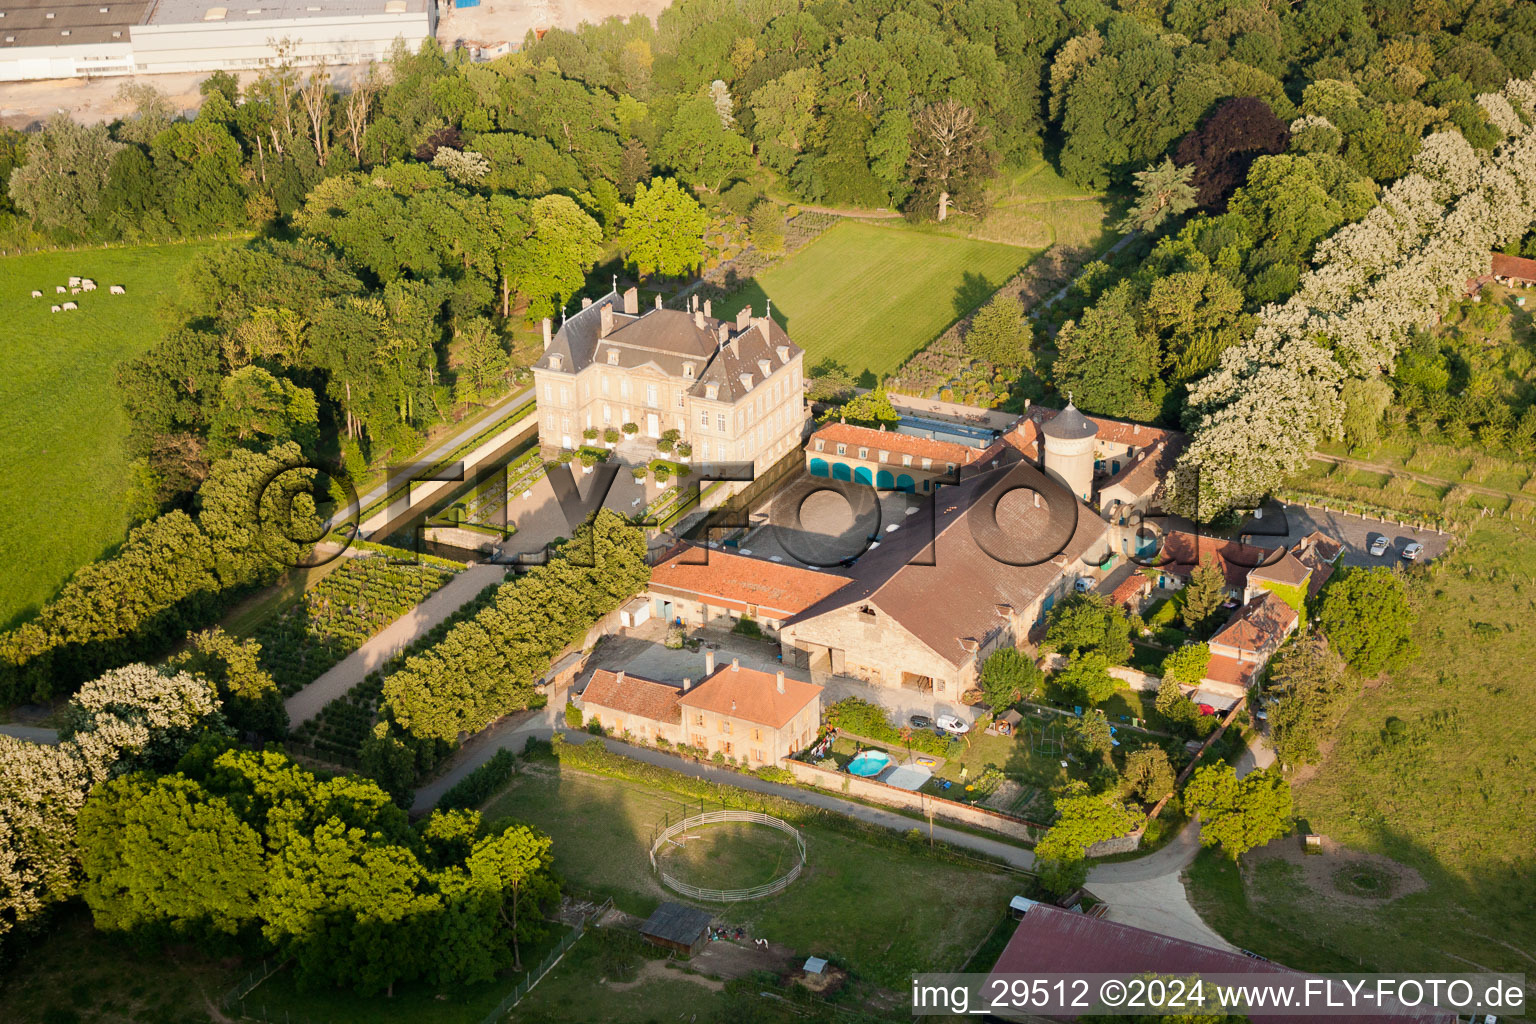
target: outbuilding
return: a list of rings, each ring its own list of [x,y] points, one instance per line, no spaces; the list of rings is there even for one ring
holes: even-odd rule
[[[663,902],[640,928],[641,937],[651,944],[690,956],[698,952],[708,940],[707,933],[713,917],[708,912],[674,902]]]

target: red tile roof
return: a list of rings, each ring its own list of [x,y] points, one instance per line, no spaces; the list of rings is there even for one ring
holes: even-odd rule
[[[1110,594],[1109,603],[1113,605],[1127,605],[1134,598],[1145,593],[1150,590],[1152,583],[1145,575],[1138,571],[1133,573],[1118,585]]]
[[[777,675],[727,664],[699,684],[681,695],[677,702],[683,706],[735,718],[776,729],[782,728],[811,703],[817,700],[823,689],[817,685],[785,676],[783,693],[778,692]]]
[[[638,676],[597,669],[581,696],[584,708],[603,708],[663,723],[678,724],[682,721],[679,703],[680,689]]]
[[[825,454],[836,454],[836,444],[842,443],[849,447],[845,457],[856,459],[859,446],[869,448],[869,461],[876,461],[881,449],[896,455],[908,454],[916,458],[930,458],[941,471],[946,463],[954,463],[957,467],[967,465],[981,457],[983,450],[959,444],[884,430],[837,422],[825,424],[811,435],[806,451],[816,454],[815,441],[825,441]]]
[[[1299,622],[1297,611],[1273,593],[1266,590],[1256,596],[1234,614],[1233,618],[1211,638],[1210,643],[1249,652],[1262,653],[1272,651]]]
[[[1279,964],[1143,930],[1132,926],[1038,904],[1029,907],[992,970],[992,975],[1023,975],[1052,973],[1137,975],[1147,973],[1168,976],[1231,974],[1298,974]],[[1338,1024],[1362,1024],[1367,1021],[1421,1024],[1455,1020],[1448,1016],[1429,1013],[1421,1017],[1360,1015],[1324,1018]],[[1320,1019],[1298,1013],[1256,1016],[1264,1024],[1300,1024]]]
[[[1114,420],[1096,416],[1086,416],[1097,429],[1096,439],[1113,444],[1142,448],[1173,436],[1176,432],[1144,424]],[[1059,411],[1034,405],[1025,415],[1020,425],[1027,423],[1042,425],[1059,415]]]
[[[742,613],[754,605],[768,618],[782,620],[802,611],[851,582],[848,577],[709,549],[699,545],[685,544],[672,549],[667,559],[652,569],[651,588],[672,595],[706,600],[710,605],[728,607]]]
[[[1253,676],[1260,667],[1257,663],[1239,661],[1238,659],[1222,655],[1212,655],[1209,660],[1203,680],[1231,684],[1246,688],[1251,684]]]
[[[1490,259],[1490,272],[1497,277],[1515,278],[1525,281],[1536,282],[1536,260],[1493,252]]]
[[[1287,551],[1272,564],[1254,568],[1249,571],[1249,580],[1260,580],[1290,586],[1299,586],[1308,580],[1311,569],[1293,554]]]
[[[1291,549],[1291,553],[1302,559],[1305,563],[1316,568],[1315,564],[1307,560],[1309,554],[1321,561],[1331,564],[1342,554],[1343,546],[1341,542],[1318,531],[1314,531],[1301,539]]]

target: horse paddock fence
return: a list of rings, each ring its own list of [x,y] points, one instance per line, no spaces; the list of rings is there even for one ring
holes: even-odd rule
[[[651,864],[663,884],[683,896],[700,901],[727,903],[758,899],[781,892],[799,877],[806,864],[806,844],[799,830],[782,819],[760,812],[741,809],[710,811],[684,818],[661,831],[652,842],[649,853]],[[749,823],[773,828],[791,837],[795,843],[797,854],[796,862],[788,872],[771,881],[754,887],[733,889],[708,889],[692,885],[676,878],[662,869],[657,858],[658,851],[677,836],[692,828],[723,823]]]

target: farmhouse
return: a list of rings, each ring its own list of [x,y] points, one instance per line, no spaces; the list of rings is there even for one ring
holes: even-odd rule
[[[749,619],[769,636],[776,636],[784,621],[802,612],[850,582],[847,577],[710,549],[701,545],[681,544],[669,551],[665,559],[653,568],[648,593],[655,615],[664,622],[681,624],[686,627],[716,627],[730,630],[739,619]]]
[[[1235,613],[1231,620],[1209,640],[1211,658],[1207,670],[1207,678],[1213,681],[1246,686],[1299,624],[1299,613],[1273,592],[1263,590]]]
[[[1031,626],[1105,553],[1105,524],[1076,504],[1040,502],[1037,495],[1050,488],[1038,469],[1014,455],[1012,464],[982,471],[937,495],[928,513],[911,516],[846,570],[853,581],[784,623],[780,635],[785,663],[813,671],[854,676],[880,685],[912,689],[954,699],[973,684],[980,664],[995,648],[1023,640]]]
[[[701,462],[751,463],[760,473],[801,442],[808,413],[803,397],[803,352],[769,316],[754,317],[749,306],[731,322],[713,318],[709,301],[689,311],[655,308],[641,313],[635,287],[620,295],[614,291],[571,317],[553,334],[550,320],[544,321],[544,353],[533,366],[541,442],[549,450],[579,448],[586,430],[620,429],[629,424],[639,435],[619,455],[644,460],[655,456],[657,440],[670,432]]]
[[[735,660],[713,672],[699,685],[685,688],[677,700],[682,710],[685,739],[688,745],[753,765],[774,764],[789,755],[812,744],[821,721],[821,686],[789,677],[781,670],[773,674],[741,667]],[[710,652],[706,672],[712,664],[714,653]]]
[[[628,732],[640,741],[654,743],[658,738],[673,744],[682,742],[681,713],[678,700],[683,690],[674,686],[627,673],[599,669],[594,672],[581,696],[581,707],[588,721],[597,721],[606,729],[620,736]]]

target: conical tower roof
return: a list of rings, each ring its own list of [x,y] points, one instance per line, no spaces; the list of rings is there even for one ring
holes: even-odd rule
[[[1063,440],[1078,440],[1096,436],[1099,428],[1078,410],[1069,398],[1069,402],[1065,409],[1041,425],[1041,432],[1047,437]]]

